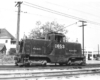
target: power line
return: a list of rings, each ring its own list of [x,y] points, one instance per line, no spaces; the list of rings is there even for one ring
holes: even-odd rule
[[[100,17],[100,16],[95,15],[90,13],[79,10],[71,8],[69,8],[65,6],[60,5],[55,3],[47,2],[47,3],[58,6],[69,9],[82,13],[90,15],[97,17]]]
[[[78,18],[74,16],[68,15],[65,14],[57,11],[46,8],[38,6],[32,6],[25,4],[24,5],[35,8],[45,11],[55,14],[60,15],[62,16],[71,18],[79,20]]]
[[[29,12],[25,11],[21,11],[21,13],[25,14],[34,15],[47,18],[51,19],[49,18],[53,19],[57,19],[59,18],[47,16],[42,15]],[[60,20],[64,20],[66,19],[58,19]],[[68,24],[68,27],[72,25],[71,23],[69,26]],[[66,25],[66,27],[67,27],[67,26]]]
[[[47,8],[34,4],[27,2],[23,3],[23,5],[24,5],[38,9],[48,12],[59,15],[70,18],[77,20],[81,20],[86,21],[93,24],[100,25],[100,23],[92,21],[85,19],[77,17],[67,14],[54,10]],[[25,5],[25,3],[26,3],[26,4]]]
[[[71,26],[75,24],[77,24],[77,22],[70,24],[64,27],[68,27]]]
[[[51,18],[51,17],[46,16],[38,14],[32,13],[25,11],[20,11],[23,13],[31,15],[34,15],[47,18]],[[53,16],[52,18],[55,19]]]

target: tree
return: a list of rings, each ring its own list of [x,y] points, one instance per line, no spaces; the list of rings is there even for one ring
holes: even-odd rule
[[[66,28],[65,25],[61,24],[58,23],[54,21],[50,22],[46,22],[46,23],[42,25],[39,23],[42,23],[38,21],[37,23],[36,21],[36,24],[38,27],[32,30],[29,36],[29,38],[41,38],[45,37],[46,34],[52,32],[54,32],[66,34],[68,31],[64,28]]]

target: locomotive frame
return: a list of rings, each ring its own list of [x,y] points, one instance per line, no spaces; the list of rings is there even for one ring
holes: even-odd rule
[[[65,35],[64,35],[61,33],[48,33],[46,37],[44,38],[46,39],[22,39],[24,40],[20,41],[19,48],[19,52],[15,57],[15,65],[18,66],[26,66],[37,64],[46,65],[48,63],[59,63],[59,65],[70,65],[75,64],[76,66],[76,64],[80,65],[84,65],[86,64],[85,57],[82,53],[81,44],[79,43],[70,42],[66,42],[65,37],[66,39]]]

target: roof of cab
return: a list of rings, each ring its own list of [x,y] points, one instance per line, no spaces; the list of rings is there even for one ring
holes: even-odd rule
[[[46,35],[55,35],[62,36],[66,36],[64,34],[55,32],[51,32]]]

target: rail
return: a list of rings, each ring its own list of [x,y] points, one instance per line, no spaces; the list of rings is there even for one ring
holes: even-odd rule
[[[8,80],[21,79],[25,79],[28,78],[26,79],[34,78],[49,77],[65,76],[67,76],[72,75],[70,76],[74,75],[89,74],[100,73],[100,68],[88,68],[86,69],[81,69],[67,70],[49,70],[51,69],[47,70],[1,70],[0,73],[0,80]]]

